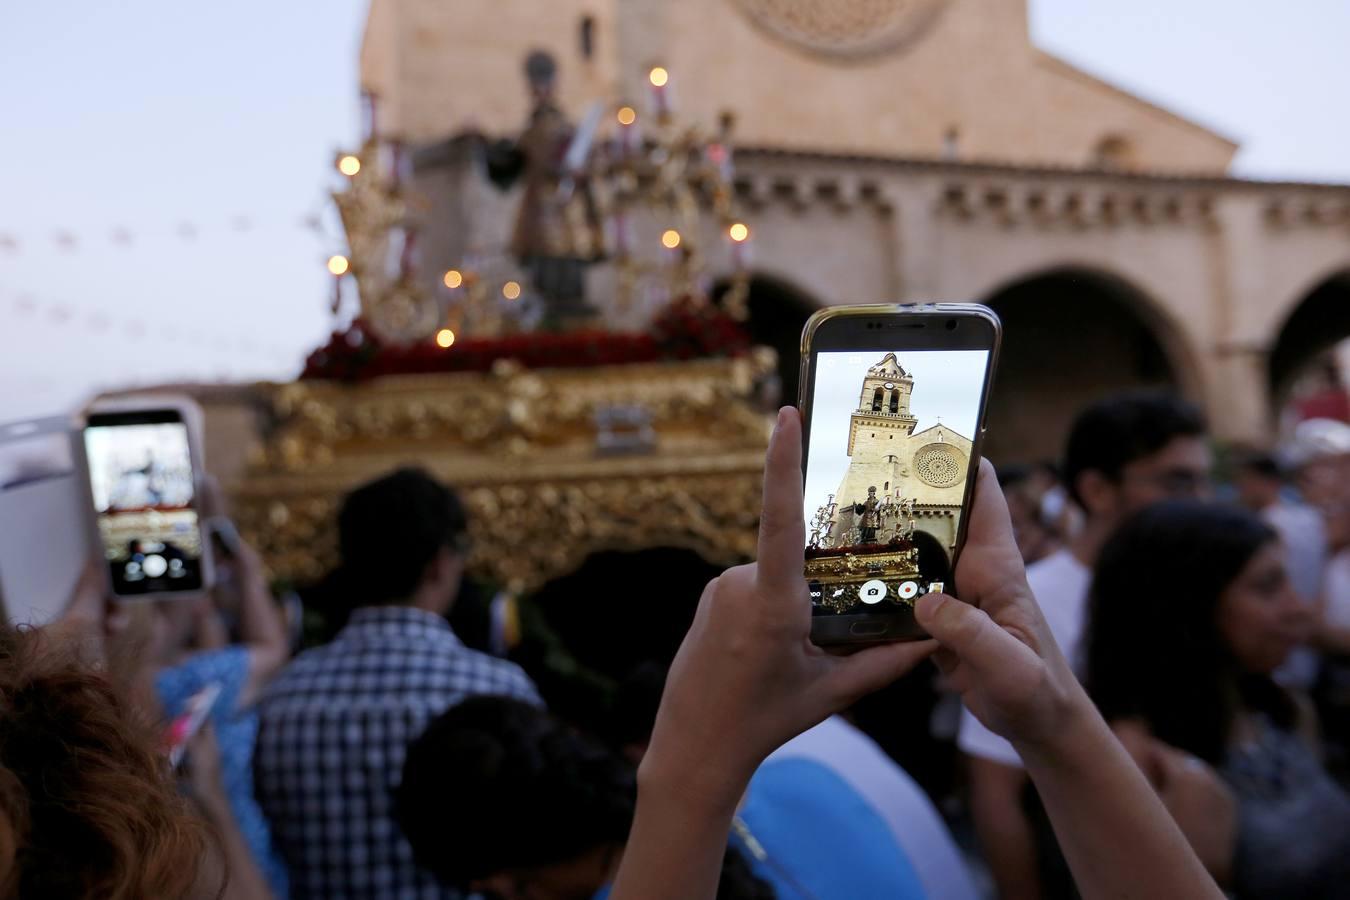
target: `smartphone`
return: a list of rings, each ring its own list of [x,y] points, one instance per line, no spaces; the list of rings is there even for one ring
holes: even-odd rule
[[[84,469],[97,537],[108,564],[113,594],[125,598],[200,592],[212,583],[211,555],[199,509],[200,457],[200,411],[187,398],[157,398],[96,408],[87,415],[83,430]]]
[[[799,405],[804,419],[804,510],[807,526],[805,573],[813,605],[812,640],[821,645],[921,639],[926,636],[913,617],[915,600],[926,592],[954,593],[953,571],[964,536],[984,430],[985,411],[1001,339],[1001,325],[994,311],[976,304],[835,306],[815,313],[804,327]]]

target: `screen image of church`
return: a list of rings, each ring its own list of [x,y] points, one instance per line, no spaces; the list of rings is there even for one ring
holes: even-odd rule
[[[833,498],[833,513],[824,544],[835,549],[886,543],[924,533],[937,540],[950,559],[956,543],[960,513],[972,446],[971,440],[939,422],[918,430],[920,423],[909,409],[915,382],[893,353],[888,353],[865,372],[857,406],[851,416],[847,448],[850,463]]]

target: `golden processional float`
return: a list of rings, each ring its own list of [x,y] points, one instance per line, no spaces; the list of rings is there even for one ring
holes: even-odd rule
[[[354,285],[360,312],[311,357],[296,383],[264,386],[265,434],[231,491],[239,527],[259,548],[276,578],[298,584],[315,582],[336,563],[335,519],[344,492],[399,465],[418,464],[458,490],[471,516],[471,573],[512,593],[529,593],[599,551],[683,547],[718,565],[743,561],[753,554],[770,409],[777,400],[774,353],[751,345],[744,328],[749,226],[735,215],[729,127],[710,133],[675,123],[665,92],[669,74],[659,67],[650,71],[650,111],[595,105],[575,127],[553,101],[554,62],[545,54],[534,53],[525,64],[536,106],[518,138],[493,142],[472,135],[479,181],[520,195],[509,241],[447,260],[428,260],[418,241],[438,212],[410,189],[416,160],[371,125],[362,149],[335,160],[345,182],[333,195],[345,234],[347,251],[328,260],[335,280],[333,314],[339,317]],[[714,264],[728,275],[715,301],[708,273]]]

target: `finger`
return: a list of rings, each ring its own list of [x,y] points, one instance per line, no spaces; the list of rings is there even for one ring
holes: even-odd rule
[[[825,681],[826,686],[842,708],[859,698],[891,683],[914,668],[917,664],[935,652],[939,647],[934,640],[896,643],[867,648],[846,657],[838,657]]]
[[[226,507],[223,492],[217,479],[212,474],[202,474],[199,484],[201,493],[200,505],[204,518],[209,518],[226,515]]]
[[[1015,548],[1011,520],[1005,495],[998,483],[995,468],[988,459],[981,459],[972,501],[967,539],[985,544],[994,543]]]
[[[971,513],[965,546],[970,549],[979,548],[979,564],[1007,574],[1001,589],[980,591],[979,608],[994,616],[1001,610],[1025,598],[1026,576],[1016,539],[1012,533],[1012,520],[993,464],[986,459],[980,459],[980,470],[975,479],[975,491],[971,503]],[[956,583],[960,591],[961,570],[974,562],[963,565],[965,554],[963,550],[963,559],[957,560]]]
[[[66,616],[82,616],[95,620],[103,618],[106,596],[106,566],[101,554],[94,554],[86,561],[68,602]]]
[[[954,654],[963,666],[972,669],[978,680],[1001,677],[1003,668],[1028,654],[1034,657],[1034,651],[995,623],[984,611],[944,594],[925,594],[919,598],[915,608],[916,618],[920,625],[947,650]]]
[[[764,596],[794,596],[803,590],[804,574],[805,525],[803,515],[803,487],[801,467],[802,444],[801,421],[798,411],[790,406],[779,410],[777,422],[766,454],[762,510],[759,529],[757,582]]]

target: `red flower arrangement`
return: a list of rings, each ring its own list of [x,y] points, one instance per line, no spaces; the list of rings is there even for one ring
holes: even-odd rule
[[[402,346],[384,344],[357,320],[346,332],[335,332],[326,345],[310,354],[300,378],[361,381],[387,375],[488,371],[497,360],[513,360],[528,368],[573,368],[736,356],[748,351],[752,343],[743,326],[717,307],[685,298],[672,303],[656,318],[648,332],[611,332],[596,330],[560,334],[534,333],[482,339],[462,339],[446,350],[428,342]]]

